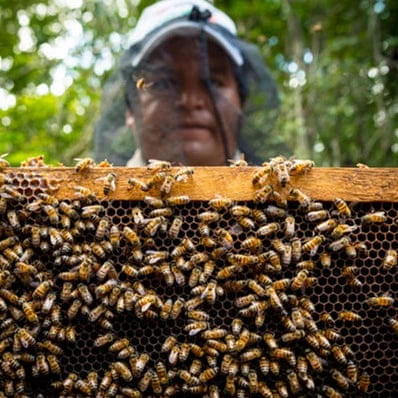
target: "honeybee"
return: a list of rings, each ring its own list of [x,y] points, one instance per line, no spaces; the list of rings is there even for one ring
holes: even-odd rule
[[[133,247],[134,248],[141,246],[141,244],[138,236],[136,232],[130,228],[126,226],[125,226],[122,233],[123,233],[123,235]]]
[[[350,217],[351,215],[351,211],[349,207],[346,202],[342,199],[340,198],[336,198],[334,201],[334,203],[340,216],[345,217]]]
[[[128,179],[129,189],[139,189],[144,192],[145,192],[149,191],[150,187],[144,182],[136,178],[132,177]]]
[[[383,223],[387,221],[387,218],[384,211],[380,211],[376,212],[367,214],[362,217],[361,216],[361,221],[365,224],[374,224]]]
[[[301,289],[301,288],[304,284],[305,281],[308,277],[308,272],[306,269],[302,269],[304,270],[299,271],[296,276],[292,279],[291,286],[292,289],[295,290]]]
[[[164,217],[157,217],[152,219],[151,219],[146,226],[145,225],[144,232],[149,236],[154,236],[157,232],[164,221],[165,220]]]
[[[340,250],[344,248],[350,244],[351,243],[351,239],[347,236],[344,236],[338,240],[334,241],[329,244],[329,248],[333,251],[335,252]]]
[[[292,188],[289,192],[289,194],[292,198],[298,202],[301,208],[308,208],[311,202],[311,198],[303,192],[300,190],[296,188]]]
[[[368,373],[364,371],[359,378],[358,387],[361,392],[367,392],[370,384],[370,377]]]
[[[394,300],[391,296],[387,295],[384,296],[372,297],[366,300],[366,302],[369,306],[378,307],[387,307],[391,306],[394,302]]]
[[[188,332],[190,336],[193,336],[204,330],[208,328],[209,324],[205,321],[195,321],[185,326],[184,330]]]
[[[58,361],[56,356],[54,355],[48,355],[47,358],[47,360],[51,373],[59,375],[61,372],[61,368]]]
[[[170,175],[166,175],[168,176],[165,176],[164,180],[160,188],[160,191],[162,195],[168,195],[170,192],[174,183],[174,178]]]
[[[341,348],[337,345],[333,345],[331,349],[333,355],[337,362],[343,365],[346,365],[347,363],[347,359]]]
[[[0,194],[0,210],[0,214],[5,214],[7,210],[7,198],[3,196],[1,196],[3,194]]]
[[[273,191],[273,189],[272,185],[269,184],[262,187],[258,190],[255,192],[253,200],[255,203],[262,204],[266,203],[270,198],[271,195]]]
[[[162,170],[169,170],[171,167],[171,163],[167,161],[165,161],[154,159],[149,159],[148,162],[147,169],[153,172],[156,172]]]
[[[89,189],[85,187],[81,186],[75,186],[74,189],[75,194],[79,199],[83,199],[90,202],[96,200],[96,195]],[[84,217],[83,214],[82,212],[82,216]]]
[[[321,233],[328,232],[335,228],[337,225],[337,221],[334,219],[329,219],[327,220],[322,222],[318,224],[315,228],[316,231]]]
[[[304,243],[302,247],[303,251],[308,252],[308,250],[311,257],[312,257],[317,253],[318,249],[323,241],[325,239],[323,235],[317,235],[309,240],[305,243]]]
[[[314,166],[314,162],[310,160],[298,160],[294,159],[290,164],[288,168],[289,170],[289,174],[292,175],[299,175],[304,174],[310,171]]]
[[[387,270],[391,270],[393,268],[397,265],[397,251],[392,249],[387,251],[384,259],[383,260],[383,265],[382,263],[383,268]]]
[[[173,366],[174,366],[177,364],[179,356],[180,351],[180,347],[177,345],[175,345],[171,348],[170,353],[168,359],[170,364]]]
[[[256,232],[258,236],[263,237],[268,237],[273,234],[274,234],[280,230],[280,226],[278,223],[274,222],[265,225],[259,228]]]
[[[113,192],[115,192],[116,188],[116,184],[117,176],[115,173],[110,173],[101,179],[105,180],[104,181],[103,192],[106,196]]]
[[[36,366],[38,370],[39,374],[43,375],[47,375],[49,372],[49,366],[47,362],[46,358],[44,354],[38,354],[36,357]]]
[[[189,203],[190,201],[190,199],[188,195],[181,195],[179,196],[173,196],[166,199],[166,203],[170,206],[172,207],[185,205]]]
[[[245,362],[254,360],[261,357],[262,353],[262,350],[258,348],[254,348],[254,349],[249,350],[241,354],[240,357],[241,361]]]
[[[35,324],[39,322],[39,319],[37,314],[34,309],[33,304],[34,303],[28,302],[23,302],[22,307],[22,309],[28,322],[35,323]]]
[[[397,334],[398,336],[398,320],[397,320],[393,318],[389,318],[388,321],[388,322],[394,331],[396,335]]]
[[[362,317],[358,314],[354,312],[350,311],[340,311],[338,315],[341,320],[348,322],[354,322],[361,321],[362,319]]]
[[[218,368],[217,367],[215,368],[208,368],[201,372],[199,376],[199,379],[201,383],[206,383],[212,379],[216,376],[218,372]]]
[[[90,167],[94,167],[95,165],[95,163],[93,159],[89,158],[77,158],[73,159],[78,162],[77,163],[75,166],[75,170],[77,173],[81,173],[88,170]]]

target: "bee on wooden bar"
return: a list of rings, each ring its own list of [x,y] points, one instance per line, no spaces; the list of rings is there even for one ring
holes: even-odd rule
[[[95,166],[95,163],[93,159],[89,158],[75,158],[77,159],[73,159],[78,162],[77,163],[75,167],[75,171],[78,173],[81,173],[88,170],[90,168]]]

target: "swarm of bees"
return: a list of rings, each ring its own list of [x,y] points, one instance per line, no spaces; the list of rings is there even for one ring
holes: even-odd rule
[[[362,323],[362,316],[350,308],[343,308],[335,320],[327,311],[318,315],[306,291],[317,285],[317,271],[333,267],[336,253],[344,253],[348,259],[356,258],[368,249],[363,243],[353,241],[352,233],[359,227],[350,221],[354,210],[342,199],[336,198],[333,210],[329,210],[290,184],[290,176],[310,172],[314,162],[303,160],[287,160],[280,155],[256,170],[252,180],[255,190],[252,203],[245,204],[217,195],[208,202],[207,210],[196,214],[197,230],[195,236],[188,236],[183,230],[184,218],[178,210],[190,202],[189,196],[170,196],[173,185],[187,182],[195,170],[184,166],[173,173],[169,162],[150,160],[148,167],[151,177],[148,181],[130,178],[131,189],[158,190],[158,195],[145,197],[143,207],[138,204],[132,209],[128,225],[115,225],[93,192],[82,186],[75,186],[76,199],[60,200],[45,192],[26,201],[6,174],[0,174],[0,381],[0,396],[30,397],[29,380],[36,377],[47,382],[52,396],[139,397],[163,397],[195,395],[213,398],[223,396],[240,397],[259,396],[267,398],[299,396],[348,397],[368,392],[371,376],[355,364],[355,355],[338,330],[338,323]],[[185,339],[172,336],[157,336],[161,345],[161,359],[156,361],[125,337],[118,336],[114,324],[116,317],[126,313],[133,324],[139,325],[141,320],[178,322]],[[91,371],[85,376],[72,373],[66,374],[61,365],[66,346],[75,345],[83,324],[94,324],[97,334],[92,343],[92,351],[109,353],[113,359],[108,368]],[[232,296],[235,317],[230,325],[222,327],[211,314],[212,307]],[[365,303],[366,308],[381,311],[395,304],[390,291],[369,297]],[[287,200],[296,202],[296,207],[314,231],[311,237],[301,237]],[[360,289],[363,284],[358,275],[358,268],[348,263],[340,270],[350,289]],[[364,226],[387,222],[385,212],[370,212],[360,219]],[[389,249],[381,265],[385,273],[395,270],[397,265],[397,251]],[[105,196],[115,191],[118,175],[111,173],[103,178]],[[76,172],[85,173],[96,164],[89,159],[78,160]],[[158,280],[170,294],[164,295],[149,287],[151,278]],[[173,288],[189,286],[190,297],[174,297]],[[389,316],[386,324],[398,335],[398,320]],[[171,249],[159,248],[159,242],[166,239],[173,242]],[[234,227],[230,228],[219,222],[226,217],[233,219]],[[116,258],[122,251],[127,259],[122,265]],[[240,242],[236,237],[244,232],[247,238]],[[243,159],[231,166],[246,166]],[[5,159],[1,158],[0,167],[6,168]]]

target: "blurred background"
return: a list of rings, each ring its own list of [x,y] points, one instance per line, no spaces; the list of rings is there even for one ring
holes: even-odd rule
[[[282,101],[281,112],[272,136],[252,140],[261,158],[278,155],[268,150],[287,143],[296,157],[313,159],[317,166],[354,166],[358,161],[373,166],[398,167],[398,0],[215,0],[215,5],[228,13],[237,23],[240,36],[258,45],[279,87]],[[47,163],[73,165],[73,159],[92,155],[94,126],[100,115],[102,90],[128,43],[129,32],[134,28],[137,17],[143,8],[155,1],[137,0],[0,0],[0,154],[9,153],[7,159],[15,166],[28,157],[44,154]],[[127,140],[122,146],[130,145],[133,153],[133,140]]]

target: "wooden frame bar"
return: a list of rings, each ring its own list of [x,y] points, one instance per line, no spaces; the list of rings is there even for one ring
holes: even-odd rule
[[[305,175],[297,176],[292,176],[289,186],[283,190],[287,195],[290,185],[298,188],[315,200],[330,201],[337,197],[341,198],[347,201],[372,202],[398,202],[398,168],[314,168]],[[124,167],[102,168],[91,168],[81,173],[77,173],[74,168],[6,168],[3,172],[20,178],[32,179],[35,174],[39,174],[48,180],[59,181],[60,189],[53,194],[59,199],[74,198],[74,185],[80,185],[88,188],[97,194],[98,198],[103,198],[103,182],[99,179],[111,172],[117,174],[117,190],[106,197],[111,199],[128,200],[140,200],[146,195],[156,195],[155,189],[146,193],[136,189],[130,189],[127,179],[134,177],[145,181],[149,180],[153,173],[145,168],[130,168]],[[192,200],[210,200],[217,194],[237,200],[252,200],[255,189],[252,184],[252,178],[258,167],[196,167],[194,174],[187,182],[174,184],[171,195],[188,194]],[[179,168],[173,168],[171,172],[176,172]]]

